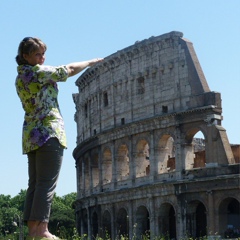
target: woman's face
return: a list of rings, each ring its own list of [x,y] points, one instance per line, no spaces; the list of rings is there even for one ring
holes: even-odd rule
[[[41,46],[38,50],[32,53],[28,54],[23,54],[24,59],[28,62],[28,64],[33,66],[37,64],[42,65],[44,63],[45,59],[45,52],[44,48],[41,48]]]

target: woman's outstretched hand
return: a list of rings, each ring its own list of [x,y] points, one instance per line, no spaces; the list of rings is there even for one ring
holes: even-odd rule
[[[94,58],[96,59],[89,60],[89,66],[92,66],[99,62],[101,62],[105,59],[103,58]]]

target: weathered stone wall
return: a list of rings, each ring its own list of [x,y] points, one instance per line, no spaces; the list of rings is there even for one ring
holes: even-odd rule
[[[78,199],[76,203],[76,212],[78,216],[78,231],[92,236],[103,234],[106,229],[114,240],[119,233],[127,234],[131,237],[135,234],[140,235],[150,231],[152,236],[170,233],[171,238],[180,238],[188,233],[195,237],[205,234],[210,235],[214,232],[224,233],[224,227],[232,222],[225,219],[234,219],[239,211],[235,206],[240,201],[238,192],[239,188],[239,166],[235,160],[237,149],[233,153],[225,130],[221,125],[222,118],[221,95],[210,90],[191,42],[183,38],[183,34],[179,32],[171,32],[160,36],[147,39],[136,43],[107,57],[100,63],[84,72],[76,82],[79,93],[72,95],[76,106],[75,120],[77,124],[77,145],[73,154],[76,160]],[[194,140],[194,135],[199,132],[203,134],[204,140]],[[220,198],[217,209],[213,209],[213,202]],[[235,211],[227,216],[227,210],[230,205]]]
[[[85,73],[78,79],[76,83],[79,88],[79,94],[75,94],[74,98],[80,111],[77,111],[76,116],[77,123],[81,123],[82,127],[79,129],[78,138],[78,143],[85,140],[97,133],[122,125],[122,118],[125,124],[163,114],[184,111],[200,107],[215,106],[217,112],[221,111],[221,103],[220,94],[216,93],[210,91],[192,45],[189,41],[182,39],[182,33],[175,32],[174,32],[139,42],[110,56],[105,58],[105,61]]]

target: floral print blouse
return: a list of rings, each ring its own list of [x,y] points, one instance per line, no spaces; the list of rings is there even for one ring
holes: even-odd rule
[[[25,112],[23,127],[22,143],[23,153],[24,154],[37,149],[43,145],[50,137],[57,137],[61,145],[65,148],[67,147],[64,123],[59,107],[57,98],[58,92],[57,82],[62,81],[67,81],[68,73],[66,66],[55,67],[38,64],[34,66],[26,65],[21,65],[17,67],[18,75],[15,84],[18,95],[22,103],[23,108]]]

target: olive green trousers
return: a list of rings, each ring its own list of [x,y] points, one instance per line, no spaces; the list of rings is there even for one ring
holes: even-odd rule
[[[48,222],[49,220],[52,201],[57,183],[62,163],[64,149],[59,142],[57,138],[50,138],[43,146],[38,149],[27,154],[28,156],[28,173],[29,177],[28,186],[25,203],[24,212],[23,216],[24,222],[31,221],[35,221]]]

